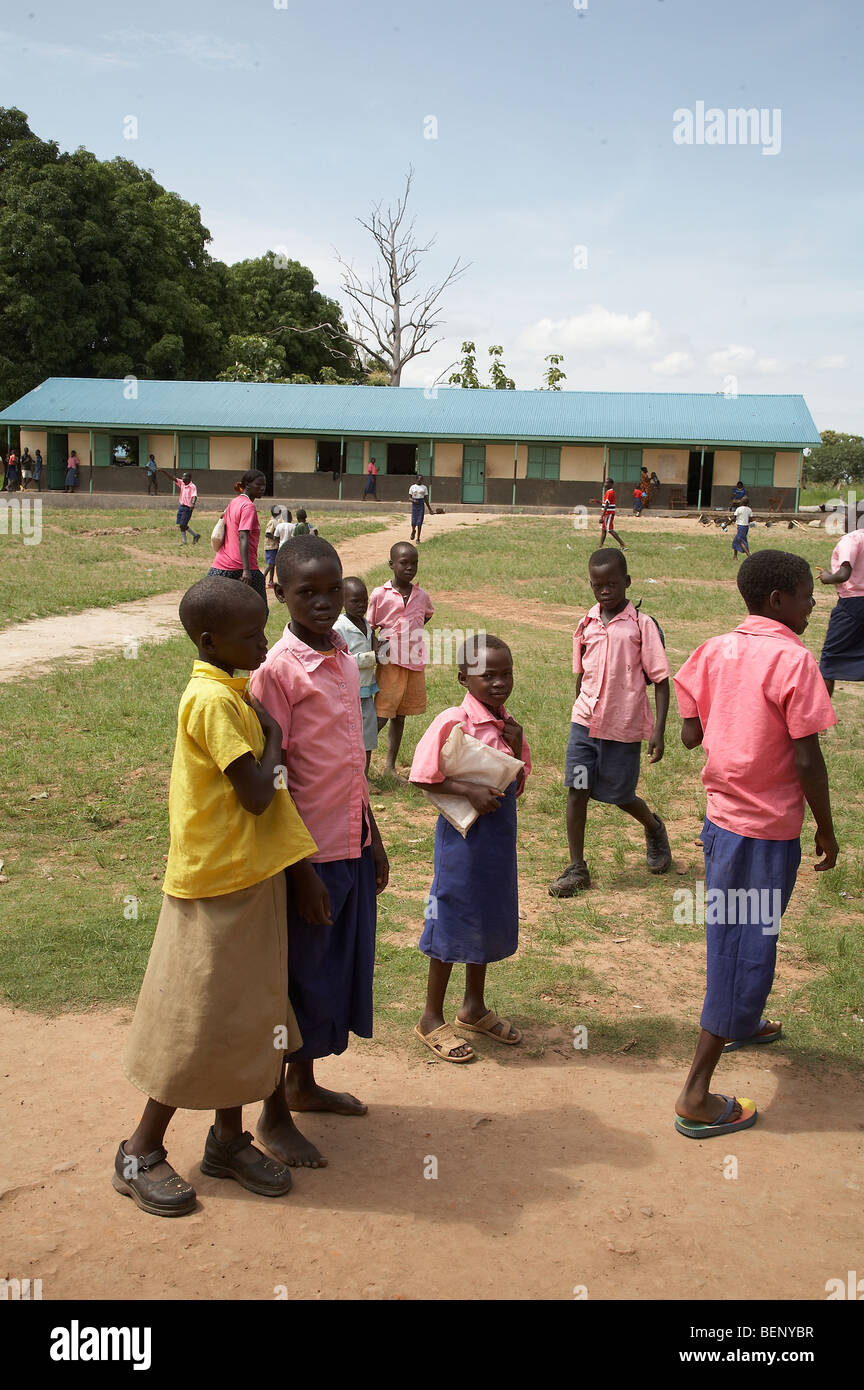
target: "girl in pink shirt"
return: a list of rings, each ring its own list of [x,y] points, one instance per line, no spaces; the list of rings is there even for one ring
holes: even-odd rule
[[[223,514],[225,534],[222,546],[215,556],[209,574],[233,578],[251,586],[267,603],[267,594],[264,576],[261,572],[258,563],[260,523],[254,502],[266,493],[267,483],[266,475],[256,470],[250,470],[233,486],[238,495],[231,501]]]
[[[485,632],[465,643],[459,654],[458,680],[467,692],[461,706],[447,709],[435,719],[417,745],[409,779],[418,786],[467,797],[480,815],[464,837],[441,815],[436,826],[434,868],[420,950],[430,958],[426,1006],[414,1033],[440,1058],[457,1063],[469,1062],[475,1053],[444,1019],[445,997],[454,962],[466,965],[465,995],[455,1021],[459,1028],[512,1046],[522,1041],[520,1032],[486,1005],[484,994],[487,965],[515,954],[518,942],[518,909],[516,843],[516,801],[530,769],[530,753],[520,725],[507,713],[504,703],[513,689],[512,655],[504,641]],[[526,766],[503,793],[489,787],[443,776],[439,764],[442,747],[456,725],[480,741],[523,761]]]

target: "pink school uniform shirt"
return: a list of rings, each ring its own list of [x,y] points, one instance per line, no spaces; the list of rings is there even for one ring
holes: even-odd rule
[[[373,628],[380,628],[380,639],[389,643],[385,651],[389,662],[409,670],[422,671],[428,662],[428,653],[424,628],[426,619],[434,613],[434,608],[428,593],[418,585],[413,585],[406,603],[391,579],[384,585],[373,590],[366,617]]]
[[[864,530],[856,530],[845,534],[838,542],[831,556],[831,568],[834,573],[844,563],[850,563],[851,573],[849,579],[836,587],[837,596],[841,598],[864,597]]]
[[[258,569],[258,553],[260,533],[260,523],[255,505],[243,492],[230,502],[224,513],[225,523],[225,538],[222,546],[215,556],[213,563],[214,568],[226,570],[240,570],[244,567],[239,546],[239,531],[249,531],[249,563],[251,569]]]
[[[271,649],[264,664],[250,675],[249,690],[281,724],[288,788],[305,825],[318,846],[313,863],[360,858],[361,850],[371,843],[359,674],[356,661],[349,655],[343,637],[331,630],[332,655],[326,656],[301,641],[286,627],[283,637]]]
[[[701,775],[707,792],[707,816],[713,823],[740,836],[765,840],[797,839],[803,826],[804,796],[795,770],[793,741],[816,733],[836,723],[836,716],[814,657],[792,630],[774,619],[752,614],[732,632],[709,639],[694,652],[673,679],[682,718],[698,717],[704,730],[703,747],[708,757]]]
[[[186,484],[176,479],[172,479],[173,484],[178,487],[178,505],[183,506],[192,506],[197,499],[198,493],[197,486],[193,483]]]
[[[417,783],[437,783],[445,780],[440,768],[441,750],[453,728],[460,724],[464,731],[485,744],[513,756],[513,752],[502,736],[503,720],[495,717],[492,711],[468,691],[460,706],[448,708],[436,716],[417,744],[408,780]],[[523,736],[522,761],[526,764],[517,787],[517,794],[521,794],[532,765],[527,739]]]
[[[639,742],[651,736],[654,721],[646,692],[645,675],[654,683],[670,677],[670,667],[656,624],[649,618],[641,618],[631,602],[605,625],[601,619],[599,603],[593,606],[579,624],[573,638],[573,672],[582,675],[580,690],[572,709],[571,721],[586,726],[591,737],[627,743]]]

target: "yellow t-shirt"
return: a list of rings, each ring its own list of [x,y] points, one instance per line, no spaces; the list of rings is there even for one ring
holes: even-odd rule
[[[224,769],[249,751],[259,760],[266,744],[257,714],[243,698],[249,678],[231,677],[211,664],[198,660],[180,702],[169,795],[170,846],[163,892],[187,900],[220,896],[258,884],[291,864],[314,853],[317,848],[300,817],[286,786],[278,788],[268,808],[258,817],[243,808]]]

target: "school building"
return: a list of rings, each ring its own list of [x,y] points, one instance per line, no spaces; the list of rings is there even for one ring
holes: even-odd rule
[[[797,506],[803,450],[821,441],[803,396],[554,391],[513,391],[136,380],[128,379],[50,378],[0,413],[0,426],[20,428],[21,447],[40,448],[47,465],[43,487],[63,488],[66,455],[74,448],[82,462],[79,491],[143,493],[145,460],[152,452],[160,468],[192,470],[201,495],[230,493],[234,479],[253,465],[267,475],[269,493],[281,498],[360,499],[370,458],[378,464],[378,496],[386,502],[403,501],[415,470],[427,476],[435,503],[575,506],[599,501],[604,479],[613,476],[623,505],[644,467],[661,481],[653,505],[709,508],[725,505],[738,478],[744,479],[754,508],[792,510]]]

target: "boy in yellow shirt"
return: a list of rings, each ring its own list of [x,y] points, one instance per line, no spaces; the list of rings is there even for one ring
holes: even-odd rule
[[[162,1140],[176,1108],[216,1110],[200,1169],[209,1176],[232,1178],[255,1193],[276,1197],[291,1189],[290,1169],[257,1150],[242,1125],[242,1105],[269,1097],[282,1081],[284,1055],[302,1044],[288,995],[285,868],[308,894],[320,882],[307,857],[317,850],[290,797],[280,765],[282,741],[280,725],[247,693],[248,678],[234,670],[253,671],[266,657],[266,605],[252,588],[221,577],[206,577],[191,588],[180,603],[180,618],[199,655],[181,700],[169,795],[170,844],[161,914],[123,1058],[124,1074],[149,1098],[137,1130],[118,1147],[112,1184],[150,1214],[183,1215],[195,1208],[196,1191],[168,1165]],[[316,900],[320,921],[327,921],[322,887]]]

